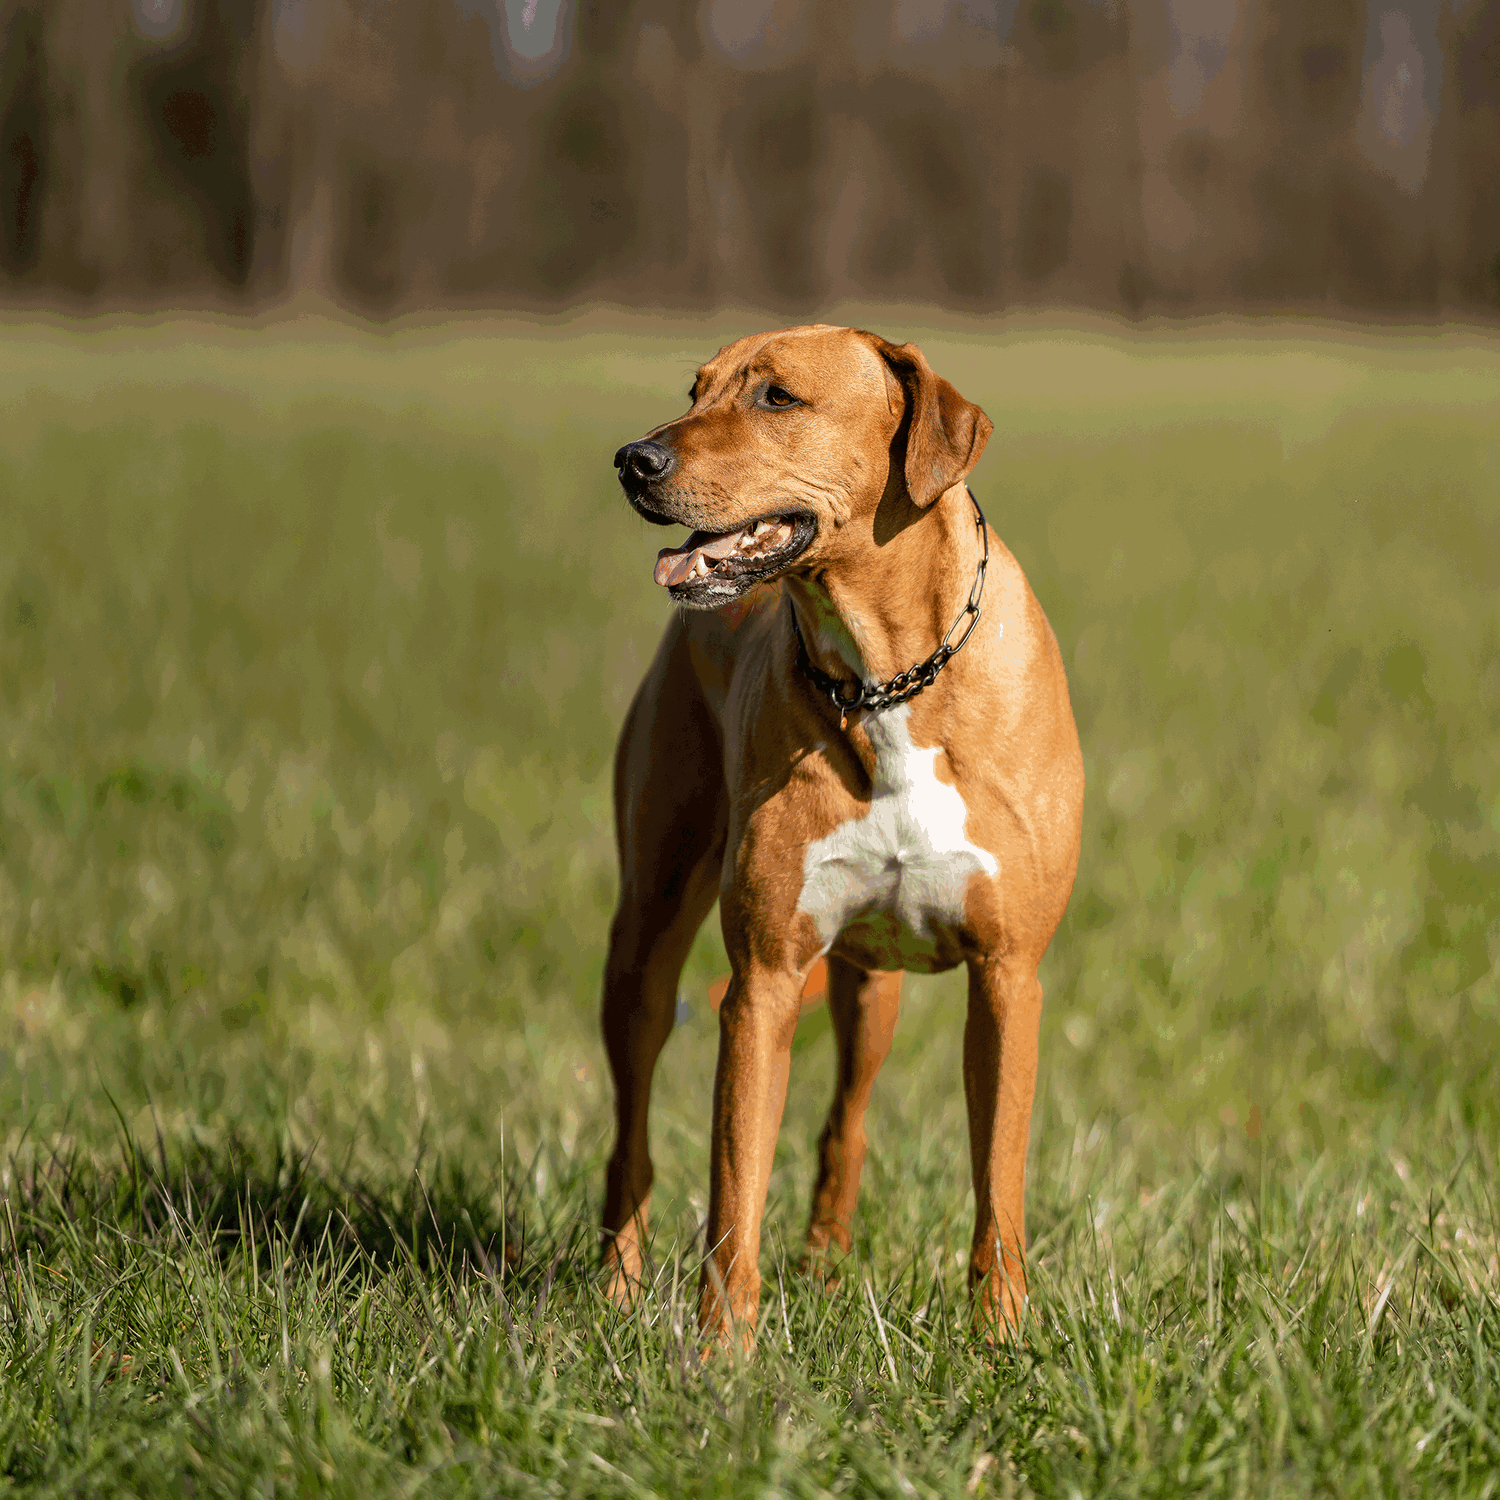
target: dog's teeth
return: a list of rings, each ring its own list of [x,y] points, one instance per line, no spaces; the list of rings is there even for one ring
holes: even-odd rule
[[[753,535],[758,537],[770,530],[771,522],[763,520],[755,524]]]

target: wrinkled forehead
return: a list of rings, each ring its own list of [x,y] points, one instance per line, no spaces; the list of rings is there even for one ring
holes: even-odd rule
[[[852,392],[860,386],[882,391],[885,383],[885,364],[858,330],[830,325],[809,325],[747,336],[723,348],[698,372],[705,385],[715,386],[743,377],[773,378],[788,382],[811,383],[821,394],[847,387]],[[797,391],[798,395],[809,396],[813,391]]]

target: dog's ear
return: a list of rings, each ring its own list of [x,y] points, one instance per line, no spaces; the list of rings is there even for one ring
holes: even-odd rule
[[[994,428],[982,410],[962,397],[950,383],[936,375],[917,346],[910,343],[897,346],[876,335],[868,336],[903,390],[906,402],[905,478],[912,502],[924,508],[973,470]]]

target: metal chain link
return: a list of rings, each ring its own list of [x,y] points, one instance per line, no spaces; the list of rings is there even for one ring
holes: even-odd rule
[[[829,676],[812,663],[798,625],[795,608],[791,612],[792,627],[797,644],[799,669],[840,711],[840,728],[846,728],[848,714],[853,710],[880,711],[907,702],[932,684],[951,658],[965,645],[979,620],[988,560],[988,528],[977,500],[966,486],[975,514],[983,550],[969,598],[932,656],[879,685],[845,681]],[[965,626],[958,641],[949,643],[960,626]]]

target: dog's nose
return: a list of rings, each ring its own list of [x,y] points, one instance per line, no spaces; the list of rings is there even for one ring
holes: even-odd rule
[[[662,444],[642,439],[621,447],[614,456],[614,463],[622,482],[643,485],[663,478],[673,466],[675,459],[671,451]]]

